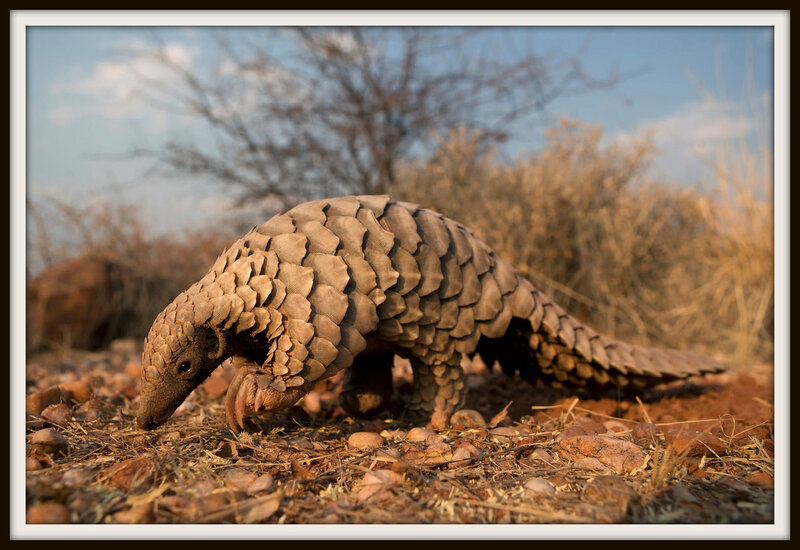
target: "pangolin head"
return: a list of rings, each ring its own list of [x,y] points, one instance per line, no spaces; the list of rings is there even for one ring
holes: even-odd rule
[[[140,401],[136,419],[137,427],[145,429],[153,429],[163,424],[186,398],[226,357],[226,337],[221,331],[205,326],[194,326],[191,321],[176,321],[169,307],[156,318],[145,340],[143,353]]]

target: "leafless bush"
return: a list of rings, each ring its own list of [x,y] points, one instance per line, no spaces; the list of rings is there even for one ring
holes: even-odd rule
[[[753,180],[739,180],[740,186],[724,185],[728,195],[702,195],[698,191],[658,185],[643,175],[653,149],[647,138],[625,145],[603,145],[602,129],[564,120],[547,134],[547,146],[539,153],[511,165],[500,163],[491,151],[481,151],[476,133],[463,130],[444,136],[431,163],[406,163],[391,193],[435,209],[470,226],[532,282],[572,312],[606,333],[648,344],[681,348],[694,347],[735,355],[739,361],[772,354],[772,209],[752,192]]]
[[[246,200],[269,199],[288,205],[305,199],[339,195],[383,193],[396,179],[397,163],[430,150],[432,131],[444,132],[462,125],[482,128],[481,139],[487,143],[499,143],[518,128],[532,123],[556,97],[613,86],[620,77],[614,73],[594,77],[577,58],[550,51],[545,55],[527,52],[512,58],[495,44],[487,49],[478,29],[435,28],[297,28],[256,32],[233,43],[221,38],[215,70],[205,72],[170,54],[168,45],[158,44],[126,53],[139,60],[146,60],[160,78],[139,75],[145,93],[152,103],[201,121],[214,139],[212,147],[205,147],[187,138],[176,138],[154,149],[138,151],[178,174],[209,178]]]

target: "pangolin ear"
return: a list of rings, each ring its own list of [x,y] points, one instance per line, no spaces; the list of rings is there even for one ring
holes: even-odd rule
[[[200,327],[200,330],[203,334],[202,342],[204,347],[204,350],[208,358],[213,360],[220,359],[224,356],[226,349],[226,340],[224,336],[220,331],[205,327]]]
[[[212,330],[207,341],[208,346],[207,351],[208,357],[215,360],[220,359],[225,356],[227,341],[221,331],[216,330]]]

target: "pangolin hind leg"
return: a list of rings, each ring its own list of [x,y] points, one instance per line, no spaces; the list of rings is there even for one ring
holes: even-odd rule
[[[392,371],[394,352],[385,351],[377,353],[357,356],[352,364],[345,372],[345,382],[339,397],[339,401],[343,409],[353,416],[369,416],[379,413],[390,404],[393,392]]]
[[[416,359],[411,360],[413,375],[412,393],[409,404],[409,409],[412,415],[425,419],[430,417],[433,413],[441,411],[449,414],[454,412],[464,405],[466,396],[465,375],[460,364],[460,358],[454,358],[448,363],[428,365]]]

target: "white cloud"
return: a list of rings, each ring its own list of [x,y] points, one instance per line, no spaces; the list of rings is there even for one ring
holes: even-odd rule
[[[609,136],[609,141],[625,144],[650,132],[657,154],[653,167],[655,173],[683,180],[687,183],[699,177],[704,169],[704,162],[713,153],[733,145],[737,140],[746,139],[759,129],[760,123],[754,115],[749,112],[744,102],[709,99],[701,101],[694,101],[683,104],[679,109],[667,115],[638,124],[635,128]]]
[[[639,124],[637,128],[617,134],[614,139],[628,140],[647,131],[651,131],[657,144],[671,146],[682,144],[690,148],[699,144],[707,145],[745,137],[756,128],[754,118],[746,112],[744,104],[738,102],[711,100],[688,102],[673,113]]]
[[[164,113],[145,100],[142,81],[146,80],[167,85],[177,77],[162,64],[146,56],[133,56],[122,60],[105,60],[97,63],[88,75],[72,74],[56,79],[51,88],[51,93],[58,98],[57,104],[49,113],[50,120],[57,124],[64,124],[85,116],[95,114],[110,118],[144,120],[157,127],[163,127],[166,121]],[[167,43],[161,49],[164,55],[169,61],[183,68],[189,68],[193,65],[196,54],[196,50],[179,43]],[[130,43],[126,45],[135,50],[142,50],[142,43]]]

